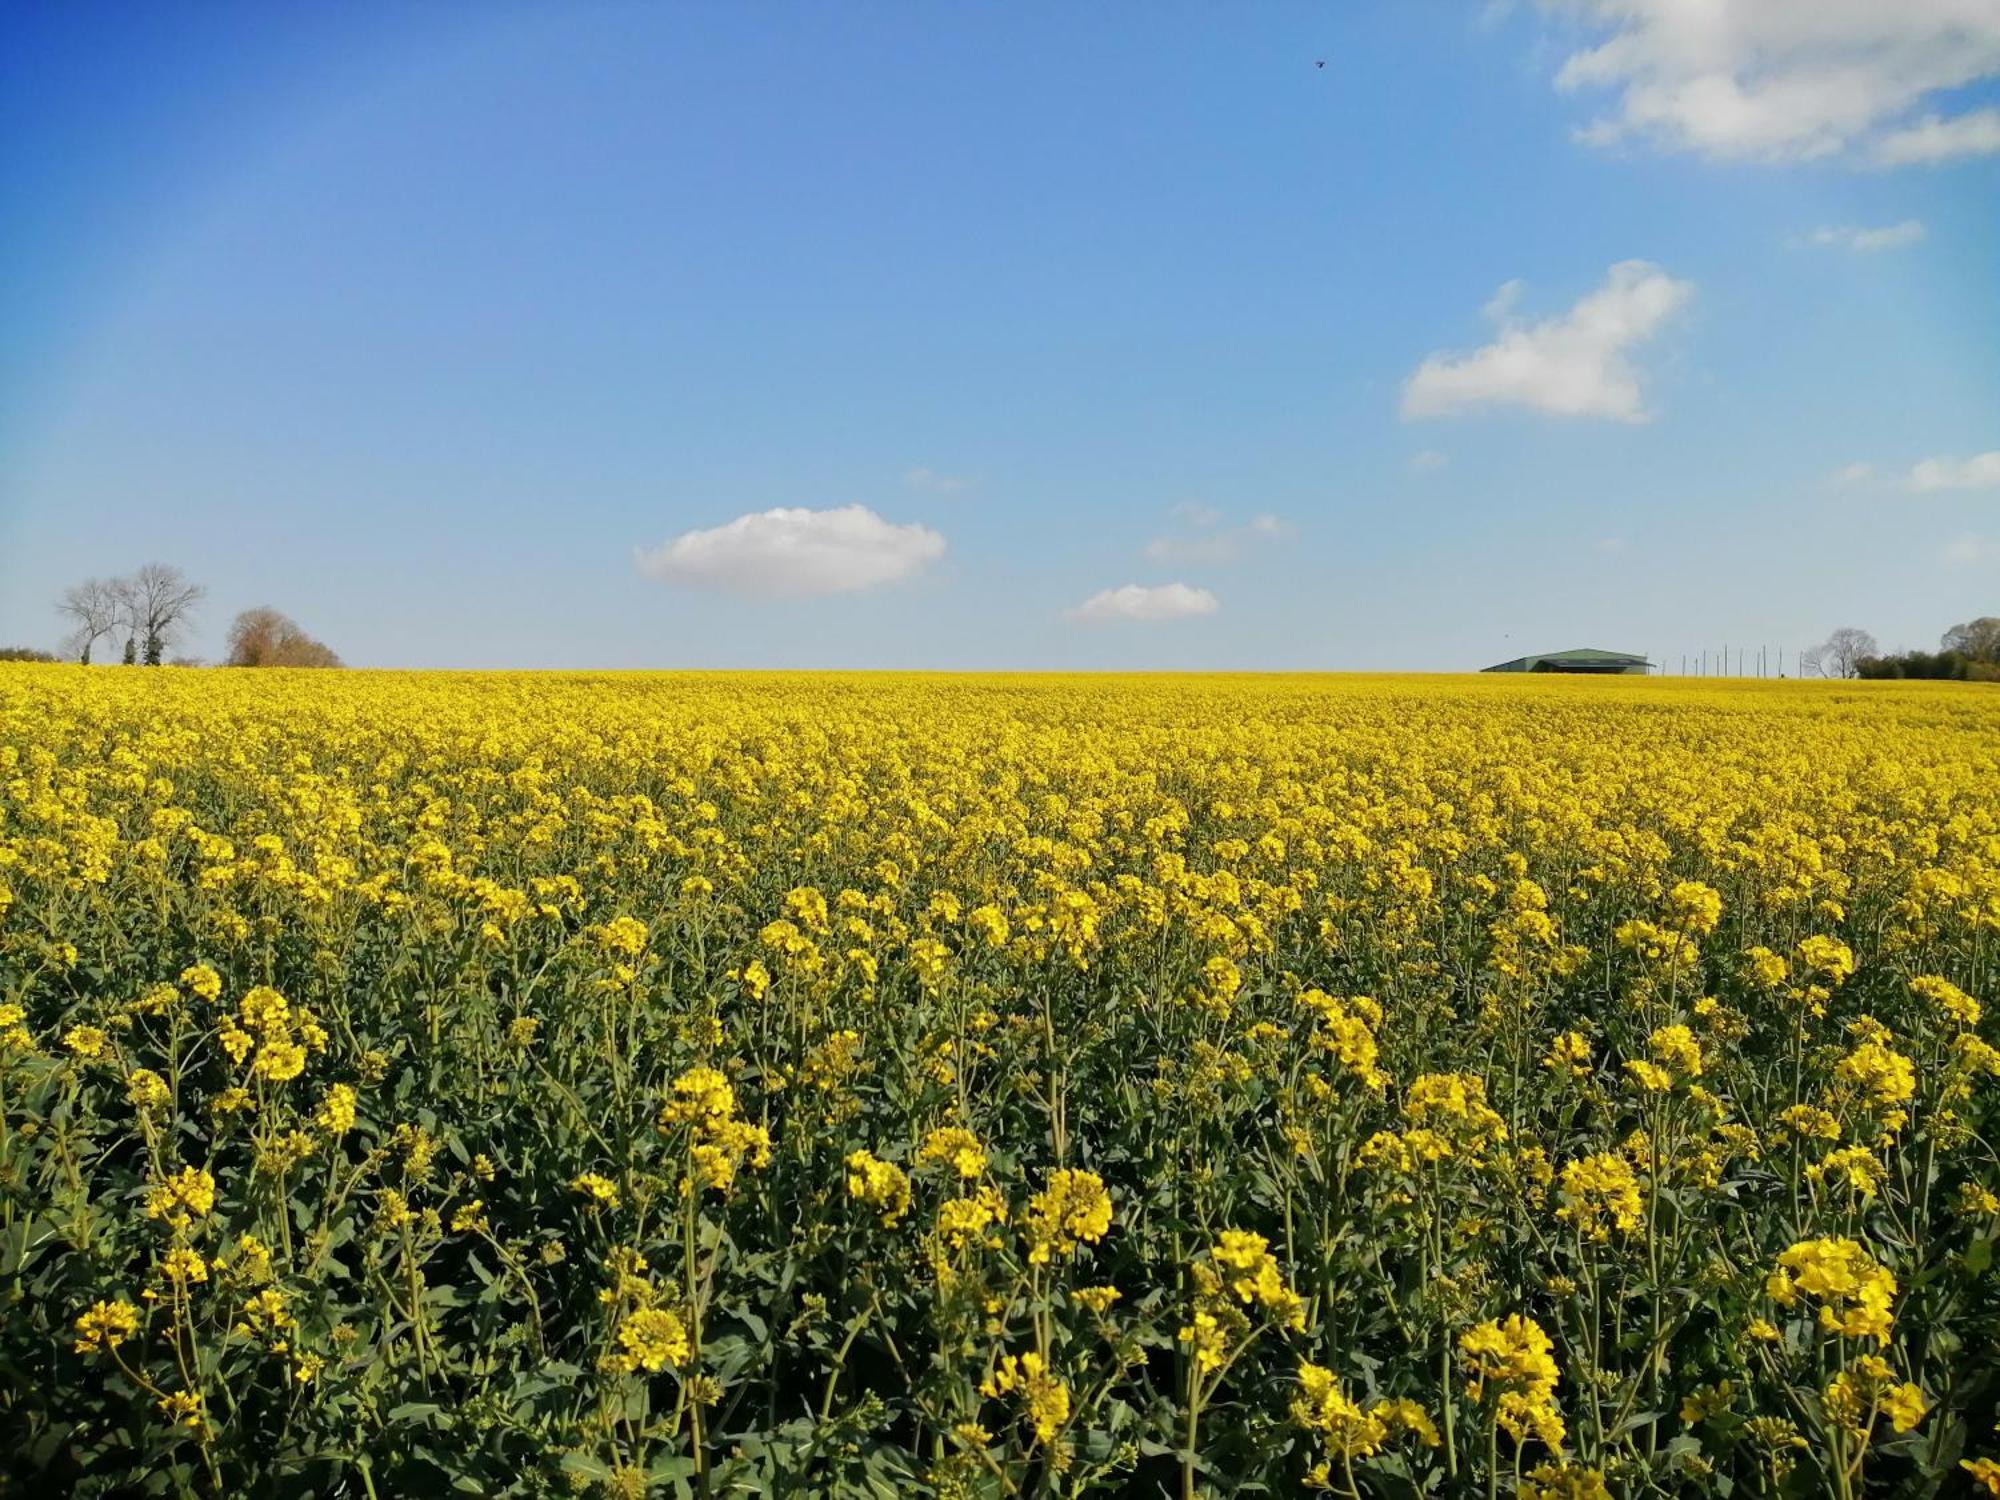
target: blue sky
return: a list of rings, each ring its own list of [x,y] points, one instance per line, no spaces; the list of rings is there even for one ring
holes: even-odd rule
[[[213,657],[237,609],[276,604],[359,666],[1456,669],[1577,644],[1679,655],[1725,644],[1795,648],[1849,623],[1911,646],[2000,601],[2000,14],[1965,0],[1777,0],[1739,25],[1696,35],[1670,0],[1504,5],[1335,5],[7,5],[0,102],[0,643],[55,645],[62,586],[163,559],[209,588],[189,649]]]

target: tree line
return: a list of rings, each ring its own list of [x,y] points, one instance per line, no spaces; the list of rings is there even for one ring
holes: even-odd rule
[[[56,610],[71,626],[64,648],[84,665],[91,665],[99,643],[123,641],[120,660],[126,665],[161,666],[191,626],[207,591],[171,564],[151,563],[126,576],[105,579],[89,578],[64,590]],[[340,667],[342,661],[328,646],[312,637],[287,616],[266,605],[240,611],[230,626],[224,666]],[[174,658],[174,664],[199,665],[193,658]],[[46,653],[22,653],[25,658],[46,657]]]
[[[1801,675],[1867,679],[1914,679],[2000,682],[2000,617],[1982,617],[1950,627],[1941,637],[1939,649],[1884,653],[1873,634],[1850,626],[1837,630],[1823,643],[1800,654]]]

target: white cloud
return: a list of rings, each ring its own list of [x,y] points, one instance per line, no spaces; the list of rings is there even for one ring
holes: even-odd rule
[[[1426,450],[1413,455],[1407,464],[1412,472],[1423,473],[1439,471],[1447,467],[1450,461],[1446,454],[1433,450]]]
[[[1904,482],[1907,489],[1917,492],[2000,488],[2000,449],[1961,460],[1946,458],[1926,459],[1914,465]]]
[[[1873,464],[1865,462],[1854,462],[1843,466],[1834,474],[1835,482],[1846,485],[1863,483],[1873,478],[1876,472]]]
[[[635,559],[642,574],[665,582],[770,597],[798,598],[864,590],[912,576],[945,554],[945,538],[923,525],[891,523],[859,504],[824,510],[791,507],[746,514],[716,528],[688,531],[656,548],[635,550]]]
[[[1932,114],[1911,126],[1888,133],[1875,142],[1873,159],[1881,165],[1932,164],[1958,157],[2000,153],[2000,108],[1989,107],[1946,119]]]
[[[1213,529],[1222,517],[1220,512],[1205,506],[1191,508],[1183,504],[1174,506],[1172,514],[1204,529],[1198,535],[1169,535],[1152,538],[1141,551],[1145,559],[1156,564],[1194,563],[1223,563],[1235,561],[1249,545],[1259,541],[1291,535],[1293,527],[1274,514],[1260,513],[1243,525],[1224,529]]]
[[[2000,542],[1996,542],[1971,533],[1963,533],[1949,542],[1942,551],[1942,558],[1947,564],[1955,566],[1971,566],[1990,561],[2000,562]]]
[[[1603,286],[1581,299],[1564,315],[1531,324],[1515,316],[1521,283],[1509,281],[1487,305],[1486,313],[1499,327],[1495,341],[1469,353],[1436,353],[1424,360],[1403,387],[1402,413],[1406,419],[1439,416],[1488,405],[1519,405],[1558,415],[1599,417],[1632,422],[1647,421],[1639,375],[1626,353],[1652,336],[1693,296],[1693,284],[1675,279],[1647,261],[1629,260],[1612,265]]]
[[[1560,89],[1617,89],[1617,107],[1578,134],[1595,145],[1634,139],[1720,158],[1799,160],[1831,156],[1872,142],[1876,159],[1890,164],[2000,147],[1983,143],[2000,122],[1978,123],[1983,112],[1897,129],[1898,122],[1928,97],[2000,73],[2000,8],[1990,0],[1544,0],[1545,7],[1576,16],[1601,40],[1569,55],[1556,77]]]
[[[1874,228],[1851,226],[1826,226],[1815,230],[1809,238],[1814,245],[1839,246],[1859,252],[1873,252],[1903,247],[1920,241],[1926,236],[1926,228],[1920,220],[1910,219],[1896,224]]]
[[[914,467],[904,472],[903,481],[906,487],[919,492],[941,495],[951,495],[961,493],[971,487],[974,481],[966,477],[941,473],[927,467]]]
[[[1598,540],[1594,543],[1595,551],[1606,554],[1613,554],[1623,552],[1627,544],[1625,539],[1621,537],[1606,537]]]
[[[1080,623],[1102,623],[1118,621],[1153,622],[1213,615],[1220,608],[1218,598],[1207,589],[1174,582],[1152,587],[1131,584],[1101,591],[1067,613],[1069,618]]]
[[[1189,500],[1176,503],[1171,509],[1170,514],[1175,519],[1184,521],[1193,526],[1205,528],[1217,524],[1222,518],[1221,511],[1202,502]]]

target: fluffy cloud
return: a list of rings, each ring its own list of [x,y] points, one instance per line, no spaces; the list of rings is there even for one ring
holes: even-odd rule
[[[1412,472],[1420,473],[1437,472],[1449,466],[1449,458],[1446,454],[1432,450],[1426,450],[1413,455],[1407,465]]]
[[[1875,468],[1873,464],[1865,462],[1855,462],[1848,464],[1837,470],[1834,476],[1836,482],[1845,485],[1861,484],[1870,480],[1875,476]]]
[[[1160,564],[1183,562],[1221,563],[1234,561],[1248,545],[1259,540],[1281,537],[1289,534],[1292,528],[1277,516],[1263,512],[1241,526],[1223,529],[1204,529],[1200,534],[1157,536],[1144,545],[1143,554],[1148,561]],[[1184,506],[1176,506],[1173,514],[1189,519],[1198,527],[1213,528],[1220,519],[1220,513],[1203,506],[1191,517]]]
[[[904,486],[919,492],[941,495],[952,495],[960,493],[971,487],[973,481],[967,477],[945,474],[922,466],[908,469],[903,476]]]
[[[1926,229],[1922,221],[1911,219],[1896,224],[1874,228],[1850,226],[1827,226],[1814,231],[1810,238],[1813,245],[1838,246],[1861,252],[1872,252],[1898,248],[1919,242],[1925,237]]]
[[[1556,79],[1561,89],[1616,89],[1616,108],[1580,133],[1589,142],[1607,144],[1633,139],[1721,158],[1814,159],[1864,147],[1882,164],[1933,160],[1974,151],[2000,151],[2000,112],[1987,110],[1905,126],[1901,120],[1930,96],[2000,74],[2000,7],[1987,0],[1543,0],[1546,7],[1578,18],[1598,43],[1568,56]]]
[[[1603,286],[1581,299],[1564,315],[1539,322],[1524,321],[1514,312],[1523,284],[1507,282],[1484,309],[1499,330],[1495,341],[1469,353],[1440,353],[1429,356],[1405,382],[1401,411],[1406,418],[1434,417],[1488,405],[1519,405],[1558,415],[1599,417],[1632,422],[1647,421],[1639,375],[1627,357],[1628,351],[1652,337],[1693,296],[1693,287],[1647,262],[1632,260],[1612,265]]]
[[[1962,460],[1943,458],[1926,459],[1914,465],[1904,482],[1907,489],[1917,492],[2000,488],[2000,450],[1981,453]]]
[[[1179,582],[1150,587],[1134,584],[1101,591],[1067,613],[1070,619],[1084,623],[1101,623],[1119,621],[1153,622],[1211,615],[1219,610],[1219,601],[1211,591]]]
[[[893,524],[859,504],[830,509],[780,508],[744,515],[719,527],[685,532],[655,549],[639,549],[634,555],[641,573],[664,582],[768,597],[797,598],[864,590],[912,576],[943,555],[947,546],[941,534],[919,524]]]
[[[2000,542],[1991,541],[1976,534],[1966,533],[1956,537],[1942,549],[1942,558],[1946,563],[1955,566],[1974,566],[1989,562],[2000,562]]]
[[[1963,156],[2000,154],[2000,108],[1989,107],[1946,119],[1932,114],[1911,126],[1888,133],[1878,140],[1872,153],[1877,163],[1887,166],[1936,163]]]

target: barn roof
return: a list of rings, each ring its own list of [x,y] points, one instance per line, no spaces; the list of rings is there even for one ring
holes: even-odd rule
[[[1532,668],[1537,662],[1585,664],[1606,664],[1651,665],[1643,654],[1605,650],[1597,648],[1572,648],[1566,650],[1533,654],[1498,664],[1484,670],[1491,671],[1513,668]]]

